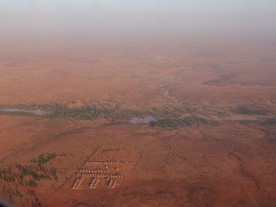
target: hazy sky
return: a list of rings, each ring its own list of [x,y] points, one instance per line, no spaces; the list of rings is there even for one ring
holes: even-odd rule
[[[276,0],[0,0],[0,36],[2,41],[13,38],[36,37],[78,37],[117,36],[117,37],[132,36],[171,37],[186,38],[193,37],[232,38],[258,38],[263,39],[276,38]]]

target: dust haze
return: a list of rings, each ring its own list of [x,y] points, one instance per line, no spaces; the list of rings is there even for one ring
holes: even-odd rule
[[[272,0],[95,0],[0,0],[0,199],[19,207],[118,206],[182,207],[207,206],[222,207],[274,207],[276,191],[275,167],[276,121],[276,2]]]
[[[31,1],[25,0],[17,0],[7,1],[5,0],[0,2],[0,7],[1,41],[11,41],[19,38],[37,40],[51,38],[66,39],[70,38],[90,40],[94,38],[104,37],[111,38],[115,37],[120,39],[137,37],[166,38],[176,38],[184,40],[195,39],[224,39],[228,40],[243,39],[254,39],[263,40],[270,39],[275,41],[276,31],[276,27],[274,21],[276,17],[275,11],[276,5],[275,1],[269,0],[237,1],[239,0],[228,1],[210,0],[148,0],[134,1],[120,0],[116,1],[108,0],[95,0],[91,1],[85,0],[76,1],[70,0],[67,1],[61,0],[56,1],[52,0],[35,0]]]

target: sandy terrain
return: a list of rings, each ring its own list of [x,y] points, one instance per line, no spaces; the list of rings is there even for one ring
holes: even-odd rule
[[[135,125],[125,121],[115,124],[104,118],[89,120],[74,118],[21,115],[0,113],[0,196],[18,206],[160,206],[228,206],[247,207],[251,206],[272,207],[276,205],[275,151],[276,75],[276,45],[266,45],[214,44],[208,45],[180,43],[172,43],[132,44],[125,45],[115,43],[108,46],[90,44],[77,47],[61,43],[53,44],[3,47],[0,51],[0,106],[14,106],[20,104],[30,105],[63,104],[73,108],[94,104],[111,107],[118,106],[131,110],[138,110],[148,116],[152,116],[163,120],[153,125]],[[186,116],[196,117],[196,122],[187,123]],[[175,122],[171,117],[176,114],[180,115]],[[89,170],[87,177],[80,169]],[[147,114],[149,109],[157,114]],[[169,118],[171,127],[166,127]]]

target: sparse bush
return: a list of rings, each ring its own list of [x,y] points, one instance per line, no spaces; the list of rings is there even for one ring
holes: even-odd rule
[[[49,153],[45,155],[40,155],[36,158],[33,158],[31,161],[31,162],[36,163],[38,163],[40,165],[44,164],[54,159],[55,159],[56,155],[55,153]]]
[[[25,181],[25,186],[33,187],[37,187],[38,185],[35,180],[31,179],[27,181]]]
[[[7,168],[9,169],[1,169],[0,172],[0,179],[5,181],[7,182],[11,182],[15,181],[15,177],[11,170],[11,168]]]

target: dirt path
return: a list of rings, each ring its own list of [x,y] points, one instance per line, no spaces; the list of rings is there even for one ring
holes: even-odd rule
[[[160,86],[163,91],[163,96],[167,99],[172,103],[176,105],[181,105],[181,104],[178,98],[172,94],[173,89],[173,85],[175,85],[178,83],[185,81],[188,83],[197,73],[196,74],[194,66],[189,67],[190,68],[183,72],[182,71],[178,72],[175,74],[170,76],[166,82],[162,85]]]
[[[34,144],[35,143],[29,143],[25,145],[21,148],[16,151],[12,152],[4,157],[2,159],[1,157],[0,163],[4,163],[5,162],[9,159],[13,159],[12,158],[21,154],[29,152],[33,150],[37,150],[41,147],[45,147],[45,146],[50,144],[60,138],[70,134],[70,135],[84,132],[85,131],[91,127],[80,125],[77,123],[67,128],[61,129],[61,130],[57,132],[44,137]]]

